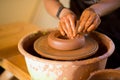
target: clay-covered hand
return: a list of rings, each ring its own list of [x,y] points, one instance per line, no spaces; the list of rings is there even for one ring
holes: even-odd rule
[[[74,37],[76,34],[75,24],[76,22],[76,15],[70,10],[66,8],[64,8],[61,13],[60,15],[59,28],[60,31],[63,36],[66,35],[67,35],[68,38],[74,38]]]
[[[98,14],[91,8],[88,8],[84,10],[80,18],[79,23],[78,30],[77,28],[78,33],[88,33],[94,30],[98,27],[101,22],[101,20]]]

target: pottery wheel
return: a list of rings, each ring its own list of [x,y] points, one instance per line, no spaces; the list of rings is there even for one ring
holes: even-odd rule
[[[94,54],[95,54],[98,49],[98,46],[99,48],[97,41],[92,38],[88,36],[85,37],[86,39],[85,45],[81,48],[80,49],[72,50],[68,50],[62,51],[64,50],[58,50],[50,47],[47,42],[48,35],[44,35],[46,36],[42,36],[35,41],[34,44],[34,48],[37,53],[44,57],[57,60],[72,60],[83,59],[88,57]]]

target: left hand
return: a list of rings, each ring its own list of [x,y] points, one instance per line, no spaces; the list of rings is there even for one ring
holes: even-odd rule
[[[76,33],[88,33],[94,30],[98,27],[101,22],[101,20],[98,14],[91,8],[88,8],[84,10],[81,16],[79,21],[79,25],[77,30],[78,32]]]

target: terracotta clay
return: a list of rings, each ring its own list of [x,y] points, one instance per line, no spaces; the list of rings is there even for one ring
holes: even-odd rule
[[[48,59],[49,58],[45,58],[39,55],[34,51],[33,46],[34,42],[39,38],[47,35],[48,34],[43,34],[44,32],[39,31],[37,32],[31,33],[27,35],[24,36],[20,41],[18,45],[18,48],[20,52],[24,57],[26,62],[27,68],[31,77],[31,80],[87,80],[88,76],[89,78],[90,73],[95,71],[98,70],[104,69],[106,64],[107,59],[113,52],[115,47],[114,44],[111,39],[103,34],[102,34],[98,32],[93,32],[89,34],[90,37],[96,40],[99,45],[99,48],[97,52],[91,57],[81,60],[64,61]],[[45,45],[47,44],[42,44]]]
[[[84,36],[81,35],[81,36],[77,38],[72,40],[68,39],[66,41],[66,38],[62,39],[61,38],[57,38],[58,35],[59,37],[60,33],[57,31],[53,32],[51,32],[51,33],[45,36],[39,38],[35,41],[34,46],[35,51],[42,56],[48,58],[58,60],[72,60],[83,59],[88,57],[94,54],[95,54],[98,49],[98,47],[99,47],[97,42],[95,41],[97,40],[95,40],[89,36],[84,37]]]
[[[48,45],[53,48],[60,50],[72,50],[82,48],[80,47],[84,46],[85,43],[85,39],[83,35],[79,35],[74,38],[75,39],[70,39],[65,36],[62,36],[59,31],[53,31],[55,32],[51,32],[48,37]]]
[[[104,70],[99,70],[91,73],[90,78],[89,76],[88,80],[120,80],[120,70],[110,69],[106,69]]]

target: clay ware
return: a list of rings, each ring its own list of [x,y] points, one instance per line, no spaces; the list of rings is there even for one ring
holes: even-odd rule
[[[32,80],[87,80],[91,72],[95,72],[93,71],[104,69],[106,64],[107,58],[113,53],[115,46],[114,48],[114,44],[110,38],[105,35],[98,32],[93,32],[88,35],[93,38],[98,42],[99,46],[99,48],[97,52],[93,55],[85,59],[75,60],[67,61],[55,60],[46,58],[42,56],[41,56],[34,51],[33,46],[35,41],[40,37],[42,37],[48,34],[49,33],[44,34],[40,31],[36,32],[34,32],[27,35],[23,37],[20,41],[18,45],[18,48],[20,52],[24,57],[26,62],[27,68],[31,77]]]
[[[55,32],[51,32],[48,36],[48,45],[51,47],[55,49],[62,50],[72,50],[80,48],[84,46],[85,42],[85,37],[83,35],[79,35],[74,38],[75,39],[70,39],[65,36],[62,36],[59,31],[53,31]]]
[[[88,80],[120,80],[120,70],[110,69],[106,69],[104,70],[99,70],[91,73],[90,78],[89,76]]]
[[[41,37],[37,39],[34,43],[34,48],[36,52],[42,56],[46,57],[47,58],[58,60],[72,60],[83,59],[88,57],[94,54],[95,54],[98,49],[98,47],[99,47],[97,42],[95,41],[97,40],[95,40],[89,36],[83,37],[85,36],[81,35],[77,37],[76,38],[71,40],[71,39],[66,38],[62,36],[62,39],[60,34],[59,31],[54,31],[49,34]]]

